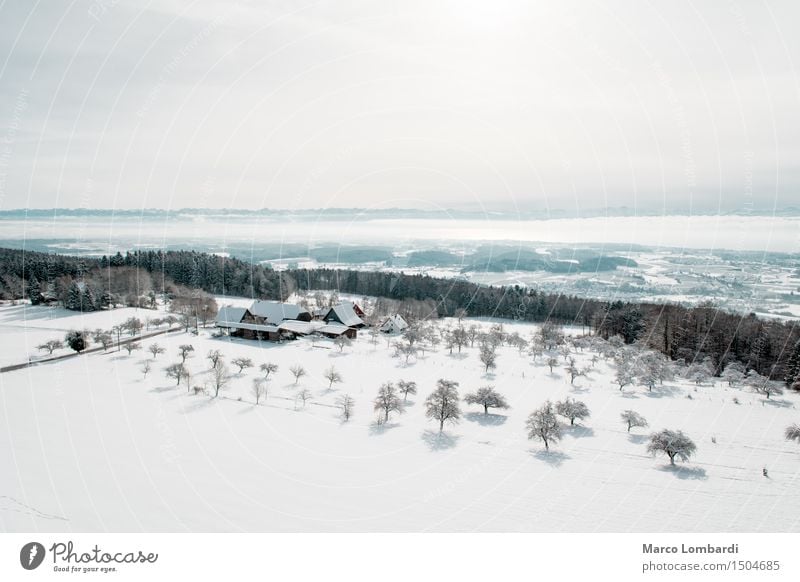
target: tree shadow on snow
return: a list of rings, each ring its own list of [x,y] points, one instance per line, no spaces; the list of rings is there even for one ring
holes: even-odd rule
[[[215,399],[216,398],[206,397],[194,401],[191,405],[184,407],[182,413],[187,414],[199,411],[210,406],[214,403]]]
[[[629,442],[636,444],[643,444],[650,438],[646,435],[634,434],[628,434],[628,438]]]
[[[421,438],[428,446],[433,451],[444,450],[452,448],[456,445],[461,436],[451,435],[444,432],[440,432],[431,430],[425,430],[422,434]]]
[[[594,428],[577,425],[571,426],[569,425],[565,427],[565,433],[575,438],[593,437],[595,433],[593,429]]]
[[[589,388],[588,387],[572,385],[570,391],[573,393],[585,393],[589,392]]]
[[[630,391],[620,391],[620,393],[621,397],[631,399],[638,399],[639,395],[634,392]]]
[[[658,398],[679,396],[682,392],[680,388],[676,387],[666,386],[656,386],[652,391],[648,391],[644,392],[644,395],[650,398]]]
[[[369,435],[380,435],[400,425],[394,422],[384,422],[374,421],[370,424],[369,431]]]
[[[465,413],[466,420],[477,423],[484,426],[496,426],[503,425],[507,420],[507,416],[496,414],[487,414],[476,412]]]
[[[660,471],[674,474],[678,479],[704,480],[708,479],[705,469],[698,467],[690,467],[675,465],[666,465],[659,468]]]
[[[533,457],[546,463],[554,467],[558,467],[565,461],[571,458],[569,455],[560,451],[536,450],[536,451],[531,450]]]
[[[177,386],[171,385],[169,386],[155,387],[150,390],[149,391],[149,392],[156,393],[160,393],[175,392],[179,387]]]
[[[763,405],[770,405],[775,407],[788,408],[793,407],[792,402],[784,399],[764,399],[762,402]]]

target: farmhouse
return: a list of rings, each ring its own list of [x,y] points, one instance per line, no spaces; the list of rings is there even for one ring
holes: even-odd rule
[[[227,330],[231,336],[259,340],[277,341],[318,334],[332,339],[343,335],[354,340],[357,334],[356,327],[364,326],[363,322],[347,304],[338,315],[334,310],[340,306],[328,309],[328,314],[333,313],[330,323],[313,319],[311,313],[297,305],[272,301],[255,301],[249,308],[226,306],[220,308],[216,320],[216,327]],[[337,316],[353,324],[352,327],[342,323]]]
[[[361,328],[367,325],[361,318],[364,314],[363,310],[356,304],[352,302],[342,302],[330,308],[321,318],[328,324],[340,324],[352,328]]]
[[[327,324],[318,328],[317,331],[320,335],[334,339],[343,336],[354,340],[357,336],[357,329],[338,324]]]
[[[396,314],[389,317],[380,325],[379,330],[384,333],[391,334],[400,333],[408,327],[408,324],[400,314]]]

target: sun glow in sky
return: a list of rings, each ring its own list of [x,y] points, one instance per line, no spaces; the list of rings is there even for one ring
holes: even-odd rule
[[[800,16],[798,3],[581,1],[550,2],[404,1],[229,2],[202,0],[34,3],[10,0],[0,5],[0,208],[37,207],[398,207],[492,209],[634,207],[649,211],[769,208],[796,204],[800,182],[800,83],[795,67],[800,60],[800,41],[792,28]]]

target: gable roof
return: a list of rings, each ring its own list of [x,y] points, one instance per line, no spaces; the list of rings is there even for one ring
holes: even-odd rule
[[[295,304],[283,303],[276,301],[270,301],[258,300],[253,303],[249,310],[254,315],[265,319],[268,324],[277,325],[286,320],[296,320],[301,313],[307,313],[301,307]]]
[[[338,324],[329,324],[318,328],[316,331],[323,334],[341,335],[345,333],[351,329],[346,326]]]
[[[395,314],[390,316],[381,324],[380,329],[383,330],[390,330],[401,331],[408,328],[408,324],[401,315]]]
[[[239,307],[235,307],[231,305],[227,305],[220,308],[216,317],[216,323],[240,323],[247,310],[246,308]]]
[[[325,316],[325,320],[327,321],[335,314],[336,318],[344,325],[350,327],[365,325],[362,319],[356,314],[352,303],[339,303],[331,308]]]

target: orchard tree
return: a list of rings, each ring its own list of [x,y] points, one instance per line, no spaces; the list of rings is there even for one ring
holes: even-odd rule
[[[184,364],[179,362],[172,364],[165,369],[166,377],[176,379],[176,385],[180,385],[181,380],[188,374],[188,371]]]
[[[528,438],[534,440],[541,440],[544,444],[548,452],[550,442],[557,442],[561,437],[561,425],[557,418],[554,405],[548,399],[541,407],[530,414],[526,422],[526,427],[528,431]]]
[[[557,358],[550,356],[552,357],[549,357],[546,363],[548,365],[551,375],[553,372],[553,368],[558,365],[559,362],[558,362]]]
[[[746,376],[746,371],[743,364],[733,361],[726,365],[720,377],[722,380],[727,382],[729,386],[733,387],[742,383]]]
[[[384,383],[380,388],[378,394],[373,403],[375,411],[382,411],[384,416],[383,423],[388,422],[390,413],[393,412],[400,414],[404,412],[403,404],[396,389],[392,383]]]
[[[183,344],[178,348],[182,363],[185,363],[186,359],[189,358],[194,351],[194,347],[190,344]]]
[[[253,362],[251,358],[243,357],[239,357],[232,360],[231,363],[239,368],[238,374],[241,374],[244,369],[251,368],[254,366]]]
[[[623,423],[627,425],[627,431],[630,432],[631,428],[638,427],[644,428],[648,426],[648,423],[644,417],[638,413],[632,410],[626,410],[621,413],[621,418]]]
[[[675,458],[686,462],[696,451],[696,446],[692,440],[680,430],[676,431],[665,429],[650,436],[650,441],[647,446],[647,452],[655,456],[657,454],[662,453],[668,456],[672,465],[675,465]]]
[[[152,354],[154,359],[156,359],[158,355],[164,353],[166,350],[157,343],[153,343],[148,347],[148,351]]]
[[[398,383],[398,389],[404,396],[403,400],[406,401],[409,394],[413,395],[417,395],[417,385],[415,381],[400,380]]]
[[[568,397],[564,401],[556,402],[556,413],[570,420],[570,425],[574,426],[576,420],[584,420],[590,416],[589,409],[585,403]]]
[[[488,373],[490,369],[496,368],[496,360],[497,358],[495,346],[491,343],[488,342],[481,344],[479,355],[481,361],[485,368],[485,373]]]
[[[298,383],[299,379],[307,374],[306,370],[303,366],[299,364],[294,365],[289,368],[291,373],[295,379],[295,386]]]
[[[264,380],[268,380],[271,373],[276,373],[278,369],[278,365],[274,363],[268,362],[269,363],[264,363],[260,365],[260,370],[264,375]]]
[[[220,350],[214,349],[215,350],[210,350],[207,354],[206,358],[211,362],[212,368],[217,368],[221,364],[224,357]]]
[[[143,375],[146,380],[147,375],[151,370],[152,369],[151,364],[149,360],[146,360],[143,364],[140,370],[143,374]]]
[[[334,344],[338,347],[340,352],[343,352],[344,348],[351,346],[352,342],[346,335],[343,334],[338,336],[334,339]]]
[[[335,405],[340,409],[342,418],[346,423],[350,419],[352,415],[355,402],[353,398],[346,394],[338,397],[335,401]]]
[[[136,342],[129,341],[124,346],[129,356],[131,355],[133,351],[140,350],[142,347],[140,343]]]
[[[305,408],[307,401],[312,400],[313,396],[310,390],[304,388],[299,391],[296,398],[297,399],[301,400],[303,404],[303,408]]]
[[[102,345],[104,351],[108,351],[108,350],[113,344],[113,338],[111,334],[107,332],[99,332],[94,337],[95,341],[101,345]]]
[[[255,404],[258,405],[261,398],[265,397],[267,393],[267,384],[265,378],[254,378],[252,382],[252,386],[251,390],[253,395],[255,398]]]
[[[768,400],[771,394],[779,395],[783,393],[783,388],[780,382],[772,380],[753,371],[747,375],[746,382],[755,392],[765,395]]]
[[[219,396],[219,392],[229,384],[231,379],[231,375],[227,366],[223,360],[219,359],[212,369],[211,372],[211,380],[215,398]]]
[[[457,347],[459,353],[461,353],[463,347],[465,347],[469,342],[470,344],[469,333],[464,327],[459,325],[457,328],[452,331],[451,336],[452,345]]]
[[[50,356],[56,349],[60,349],[64,347],[63,341],[58,340],[50,340],[36,347],[38,349],[43,351],[47,351]]]
[[[334,366],[330,366],[324,373],[324,378],[329,381],[329,390],[332,389],[333,384],[342,382],[343,379],[341,375]]]
[[[438,421],[440,428],[441,433],[446,422],[453,424],[457,424],[461,415],[459,405],[458,382],[443,379],[437,380],[437,388],[426,400],[426,416],[430,419]]]
[[[569,357],[569,364],[565,368],[570,377],[570,383],[574,385],[574,381],[577,377],[585,375],[585,371],[578,368],[575,358]]]
[[[495,390],[493,386],[485,386],[480,388],[475,392],[466,395],[464,399],[467,404],[477,404],[484,407],[484,414],[488,415],[489,408],[508,409],[509,405],[503,396]]]

